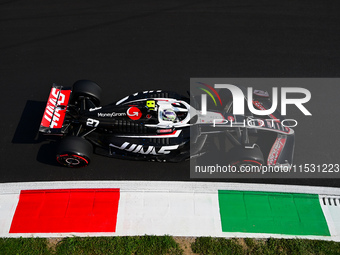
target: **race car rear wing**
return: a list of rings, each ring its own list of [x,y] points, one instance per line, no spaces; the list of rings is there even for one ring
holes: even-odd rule
[[[52,86],[42,120],[40,125],[39,132],[50,134],[54,134],[61,133],[69,101],[71,93],[71,89],[65,87],[54,84]]]

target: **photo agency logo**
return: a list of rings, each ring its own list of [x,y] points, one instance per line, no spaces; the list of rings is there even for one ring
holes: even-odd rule
[[[273,87],[271,100],[268,92],[263,90],[258,90],[251,87],[241,89],[241,87],[230,84],[215,84],[212,86],[201,82],[197,82],[200,86],[197,88],[206,93],[201,93],[201,116],[209,115],[207,100],[207,96],[208,94],[216,106],[225,104],[229,102],[222,102],[221,95],[222,93],[227,92],[230,96],[230,100],[232,100],[232,111],[221,115],[222,118],[215,118],[213,121],[213,126],[219,125],[217,126],[225,125],[229,127],[237,126],[241,125],[246,126],[264,126],[265,122],[272,122],[272,126],[276,122],[280,122],[283,127],[294,127],[298,125],[298,121],[294,119],[287,119],[283,118],[287,115],[287,105],[293,105],[299,109],[305,116],[312,116],[311,112],[303,105],[311,100],[311,94],[309,90],[299,87],[280,87],[280,101],[281,113],[279,114],[280,118],[278,118],[277,110],[279,102],[278,87]],[[237,115],[245,116],[246,111],[252,114],[249,118],[245,119],[240,123],[235,120]],[[298,95],[298,98],[290,98],[288,94]],[[215,90],[219,88],[219,92]],[[245,106],[247,107],[245,112]]]

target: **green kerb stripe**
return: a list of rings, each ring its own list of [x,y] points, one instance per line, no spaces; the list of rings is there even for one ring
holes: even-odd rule
[[[237,232],[260,233],[286,234],[289,235],[308,235],[331,236],[320,205],[318,195],[308,194],[281,193],[267,192],[261,192],[231,191],[219,190],[219,202],[222,227],[222,232]]]

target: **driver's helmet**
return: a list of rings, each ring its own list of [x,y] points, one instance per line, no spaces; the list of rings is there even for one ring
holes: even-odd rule
[[[177,116],[174,110],[170,109],[166,109],[162,111],[162,119],[165,121],[170,121],[175,122],[177,118]]]

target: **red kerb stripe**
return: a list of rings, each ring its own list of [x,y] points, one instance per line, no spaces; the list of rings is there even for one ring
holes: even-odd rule
[[[80,232],[115,232],[116,226],[118,208],[120,193],[120,189],[62,189],[58,190],[27,190],[21,191],[19,202],[14,215],[9,233],[57,233]]]

